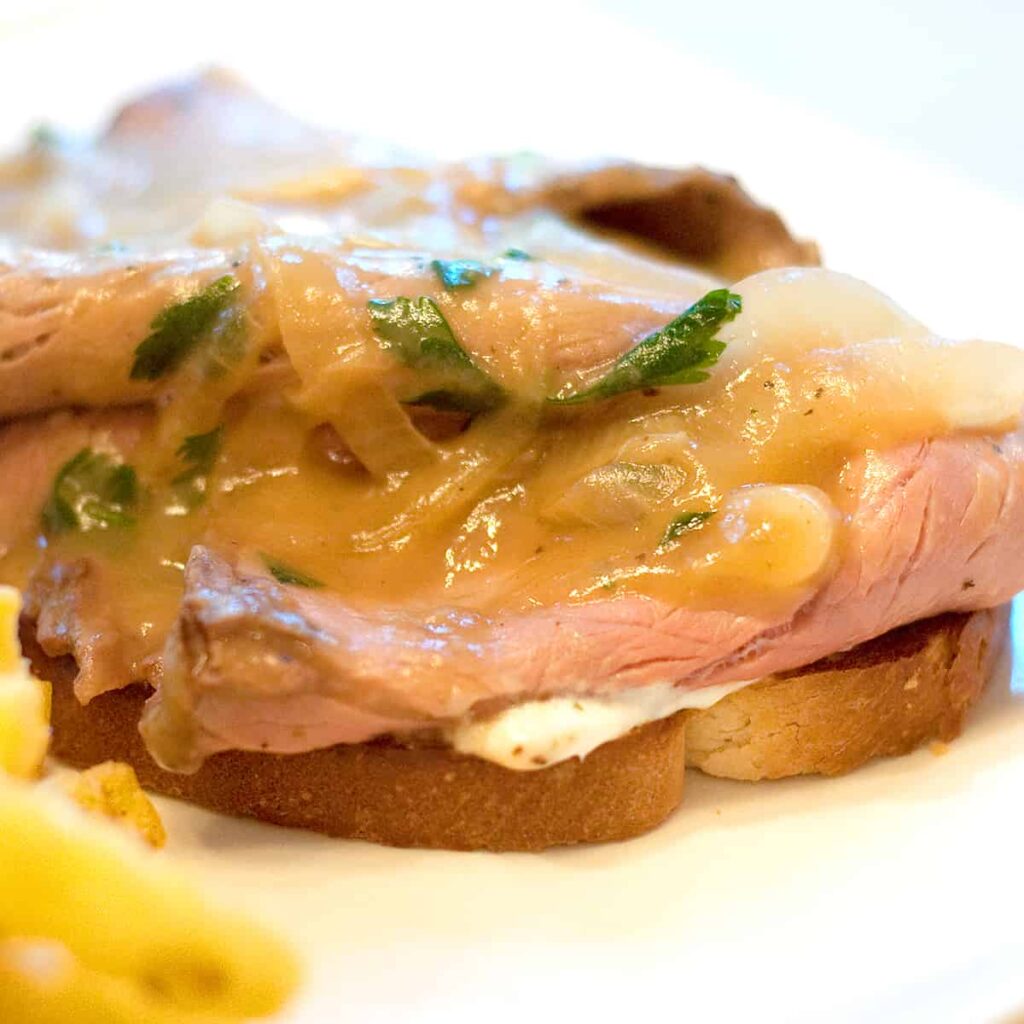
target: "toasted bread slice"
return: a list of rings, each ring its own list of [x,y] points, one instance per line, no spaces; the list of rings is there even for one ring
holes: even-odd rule
[[[660,824],[682,801],[685,763],[731,778],[757,779],[812,772],[843,773],[874,756],[903,753],[932,738],[948,740],[959,734],[965,712],[983,690],[1005,633],[1006,609],[938,617],[900,629],[845,653],[741,690],[706,711],[682,713],[640,727],[587,756],[533,772],[517,772],[440,747],[410,747],[391,741],[337,747],[296,755],[231,752],[216,755],[194,776],[175,775],[160,770],[147,754],[136,728],[147,689],[135,686],[102,695],[83,708],[72,695],[73,661],[47,659],[28,636],[25,643],[37,673],[53,681],[53,753],[79,768],[112,758],[133,765],[145,787],[228,814],[392,845],[474,850],[537,850],[556,845],[624,839]]]
[[[751,781],[814,773],[833,775],[847,772],[874,757],[906,754],[928,740],[948,741],[960,734],[966,712],[981,694],[1002,648],[1007,631],[1008,607],[967,614],[947,615],[913,624],[799,670],[775,676],[734,693],[707,710],[690,715],[686,726],[687,764],[714,776]]]

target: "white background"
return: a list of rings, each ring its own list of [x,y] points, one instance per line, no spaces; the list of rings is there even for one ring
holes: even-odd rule
[[[42,118],[83,129],[95,124],[123,92],[212,61],[231,65],[282,102],[316,120],[446,153],[532,148],[569,156],[600,152],[733,170],[804,233],[821,240],[829,264],[868,277],[942,332],[1024,341],[1020,308],[1020,239],[1024,237],[1024,147],[1021,143],[1022,17],[1018,3],[828,2],[560,3],[286,3],[10,3],[0,6],[0,137],[11,138]],[[630,1019],[980,1022],[1022,1004],[1024,701],[1001,676],[965,736],[941,759],[926,751],[841,778],[748,786],[689,777],[686,805],[664,829],[629,844],[527,857],[396,851],[293,834],[165,804],[172,848],[220,891],[271,919],[294,938],[310,963],[311,980],[294,1021],[530,1021]]]
[[[25,77],[17,59],[0,69],[5,122],[24,123],[65,110],[87,119],[97,114],[95,99],[114,81],[135,80],[144,68],[155,78],[198,61],[249,54],[247,61],[341,125],[365,120],[352,106],[374,106],[375,93],[425,83],[410,96],[409,115],[429,116],[430,88],[497,93],[497,134],[480,125],[484,137],[506,147],[531,143],[530,80],[560,83],[557,92],[585,102],[589,82],[560,80],[560,52],[566,69],[608,82],[644,66],[673,53],[725,71],[756,88],[944,166],[981,185],[1024,200],[1024,114],[1024,5],[1014,0],[866,0],[843,5],[825,0],[732,0],[727,4],[661,0],[610,0],[485,3],[372,2],[194,3],[153,4],[112,0],[3,0],[0,4],[0,40],[69,32],[74,44]],[[344,66],[353,61],[361,68],[375,63],[378,74],[357,94],[305,95],[307,86],[351,79]],[[661,130],[671,135],[682,131],[694,100],[714,101],[713,95],[680,94],[677,103],[653,96],[647,102],[664,114]],[[398,37],[412,42],[420,60],[388,62],[387,49],[394,44],[408,54]],[[626,92],[639,95],[638,82],[623,82]],[[374,62],[357,51],[377,50]]]

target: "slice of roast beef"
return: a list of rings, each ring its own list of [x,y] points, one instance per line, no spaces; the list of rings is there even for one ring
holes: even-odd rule
[[[313,127],[273,106],[230,74],[213,71],[162,86],[128,103],[93,143],[53,133],[34,139],[27,152],[0,167],[0,229],[28,245],[79,251],[109,242],[121,246],[150,245],[171,239],[180,244],[212,200],[279,181],[299,178],[318,168],[349,164],[355,159],[348,141]]]
[[[238,748],[289,752],[427,727],[482,709],[553,694],[611,694],[633,687],[668,682],[687,688],[754,678],[801,666],[912,621],[950,610],[963,611],[994,606],[1008,600],[1024,582],[1024,439],[1017,433],[994,442],[984,437],[949,438],[867,455],[844,474],[848,536],[837,570],[796,613],[766,617],[675,607],[637,595],[492,617],[449,609],[354,608],[335,595],[289,587],[241,570],[208,549],[196,547],[186,570],[186,590],[179,621],[166,651],[161,689],[147,711],[144,732],[156,755],[169,767],[190,770],[216,750]]]
[[[83,704],[102,693],[145,679],[152,669],[144,668],[139,653],[140,648],[116,614],[116,605],[112,600],[111,582],[106,578],[102,566],[93,559],[83,558],[68,562],[58,562],[39,569],[25,595],[25,615],[36,622],[36,642],[49,657],[73,656],[79,666],[74,688],[76,696]]]
[[[9,253],[0,263],[0,419],[71,405],[101,406],[134,404],[152,398],[159,382],[131,378],[134,351],[150,332],[155,316],[172,304],[193,295],[228,272],[253,285],[252,275],[244,267],[232,266],[232,257],[216,251],[166,256],[137,263],[126,255],[75,256],[36,252]]]
[[[234,256],[213,250],[133,264],[128,256],[85,258],[37,254],[0,268],[0,420],[68,405],[97,407],[133,404],[153,398],[170,377],[153,382],[131,378],[135,349],[149,335],[154,318],[171,304],[189,298],[226,274],[239,280],[238,302],[247,319],[246,347],[267,355],[278,351],[281,292],[263,285],[263,268],[285,263],[303,304],[299,314],[305,323],[346,331],[376,346],[366,308],[368,300],[444,292],[424,253],[353,253],[343,247],[326,251],[271,244],[254,249],[244,247]],[[672,296],[623,294],[604,283],[569,279],[538,263],[520,271],[517,277],[481,282],[473,296],[487,301],[454,303],[447,311],[451,325],[469,352],[486,359],[496,353],[524,350],[526,337],[537,383],[547,371],[559,378],[588,370],[620,354],[646,334],[662,326],[705,292],[706,281],[696,275],[680,280]],[[306,264],[319,270],[323,280],[305,277]],[[536,309],[544,309],[544,320],[537,321]],[[338,323],[338,310],[348,311]]]
[[[113,585],[97,560],[85,556],[66,562],[49,560],[41,551],[42,563],[36,567],[25,593],[25,615],[36,621],[37,640],[48,656],[74,655],[79,667],[75,693],[84,702],[107,690],[119,688],[146,675],[143,664],[153,645],[133,641],[115,612]],[[27,548],[26,542],[43,532],[40,516],[60,467],[85,447],[115,449],[128,456],[153,418],[150,411],[140,408],[70,412],[66,411],[25,418],[0,426],[0,562],[9,551]]]
[[[6,423],[0,423],[0,558],[40,530],[39,514],[51,489],[55,474],[64,463],[84,447],[112,445],[122,452],[130,452],[152,419],[152,412],[141,408],[77,411],[63,410],[45,415],[27,417]]]
[[[776,212],[757,203],[740,185],[736,178],[697,167],[678,169],[649,167],[630,163],[611,163],[585,171],[557,176],[541,190],[545,201],[554,209],[584,225],[611,231],[658,247],[670,256],[712,270],[728,280],[736,280],[765,269],[786,266],[815,266],[821,262],[816,244],[794,238]]]

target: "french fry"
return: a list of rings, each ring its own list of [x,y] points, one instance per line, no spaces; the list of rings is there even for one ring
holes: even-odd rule
[[[166,843],[166,832],[156,809],[141,787],[133,768],[123,763],[108,761],[83,771],[62,777],[59,781],[60,787],[84,810],[104,817],[132,831],[154,847],[159,848]]]
[[[44,936],[63,945],[83,970],[81,985],[90,984],[87,974],[99,974],[129,982],[160,997],[166,1008],[229,1018],[260,1016],[276,1011],[296,986],[298,970],[291,951],[269,933],[236,913],[208,906],[171,866],[123,833],[95,820],[54,794],[40,792],[37,787],[0,777],[0,936]]]
[[[7,587],[0,587],[0,771],[22,778],[33,778],[40,774],[49,741],[49,689],[47,684],[33,678],[28,672],[19,647],[17,633],[20,598],[17,591]]]

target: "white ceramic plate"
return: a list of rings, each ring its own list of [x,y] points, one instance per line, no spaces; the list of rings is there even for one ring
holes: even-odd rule
[[[1024,857],[1024,685],[1014,691],[1006,668],[971,719],[966,735],[940,757],[928,751],[871,765],[846,778],[746,785],[688,776],[685,806],[658,832],[627,844],[533,855],[478,855],[388,850],[225,819],[163,801],[172,855],[191,864],[214,888],[274,922],[305,953],[310,978],[288,1021],[530,1021],[630,1019],[980,1022],[1024,1007],[1024,890],[1019,879]],[[527,146],[575,155],[604,151],[645,159],[704,163],[736,171],[800,230],[821,240],[830,265],[867,277],[940,331],[1022,341],[1018,241],[1024,236],[1024,210],[752,90],[600,15],[581,23],[576,5],[522,3],[499,36],[479,44],[481,6],[447,3],[440,35],[433,4],[402,9],[383,44],[370,8],[310,23],[309,3],[293,0],[289,18],[261,28],[250,16],[183,2],[146,48],[120,46],[142,9],[98,0],[85,15],[42,20],[0,38],[0,89],[33,107],[4,103],[0,131],[43,117],[82,123],[126,89],[194,62],[218,58],[313,116],[451,153]],[[459,56],[452,107],[439,100],[445,54]],[[104,55],[102,39],[117,42],[116,58]]]

